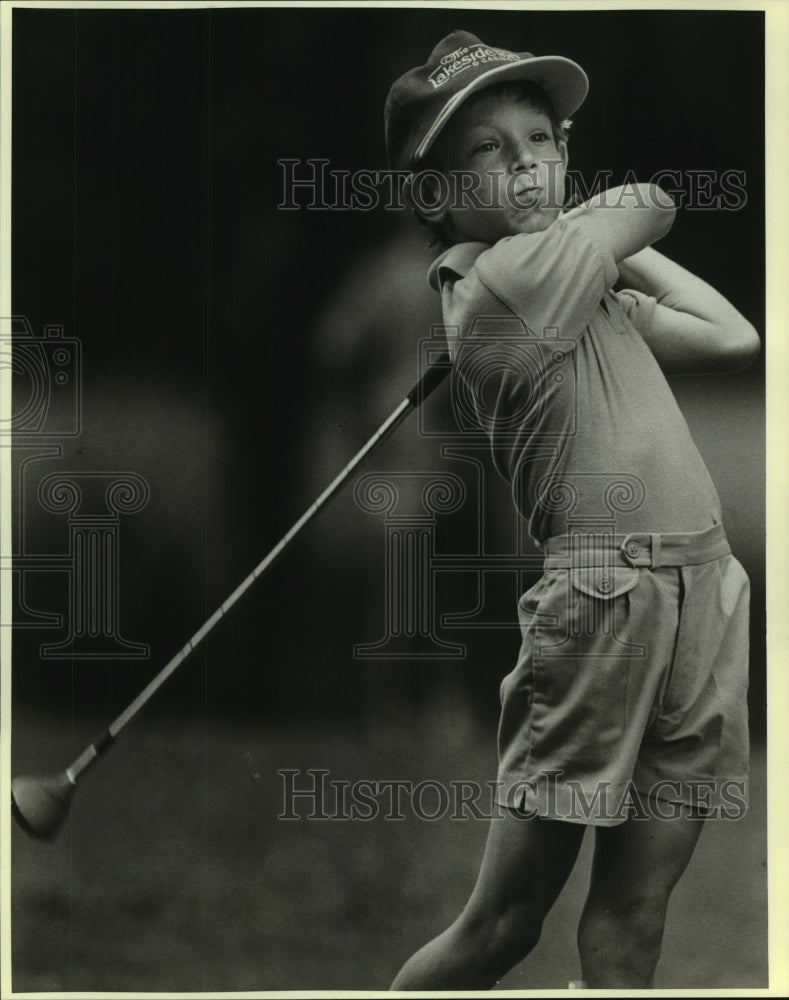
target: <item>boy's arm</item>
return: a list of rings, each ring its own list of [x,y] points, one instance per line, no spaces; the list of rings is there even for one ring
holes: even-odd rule
[[[562,218],[565,223],[577,217],[578,223],[599,246],[611,253],[617,263],[633,255],[657,241],[667,234],[674,222],[676,211],[673,201],[669,195],[656,185],[646,183],[634,184],[612,188],[598,194],[582,205],[565,213]]]
[[[559,330],[562,337],[571,339],[579,335],[595,314],[603,297],[619,277],[618,262],[666,234],[674,218],[673,204],[668,196],[654,185],[643,184],[611,189],[593,198],[586,204],[561,215],[550,227],[540,233],[524,233],[501,240],[477,258],[474,269],[480,281],[533,331],[539,332],[549,328]]]
[[[753,326],[717,291],[701,279],[651,248],[647,248],[620,262],[619,269],[623,285],[652,296],[657,301],[651,321],[646,329],[639,331],[665,372],[674,373],[737,371],[747,367],[756,357],[760,348],[760,340]]]

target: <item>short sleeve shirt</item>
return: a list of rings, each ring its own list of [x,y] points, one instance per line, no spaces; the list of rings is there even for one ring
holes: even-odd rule
[[[489,440],[496,469],[511,483],[516,507],[528,521],[531,536],[538,542],[580,526],[593,531],[698,531],[721,521],[720,500],[665,377],[641,334],[650,331],[656,300],[635,290],[611,291],[619,273],[611,253],[595,241],[588,217],[573,214],[561,217],[543,233],[508,236],[494,245],[471,243],[456,245],[430,267],[430,283],[440,291],[456,376]]]

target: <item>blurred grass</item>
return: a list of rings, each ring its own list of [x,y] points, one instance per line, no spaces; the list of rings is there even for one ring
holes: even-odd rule
[[[329,768],[332,779],[489,780],[495,776],[495,735],[473,720],[463,706],[446,700],[417,713],[386,705],[360,725],[234,723],[223,719],[169,719],[151,709],[81,783],[67,824],[54,844],[41,844],[14,829],[12,848],[13,987],[17,991],[204,991],[330,989],[385,989],[407,956],[455,917],[473,885],[486,836],[486,822],[469,819],[422,822],[407,808],[405,821],[278,821],[284,793],[278,769]],[[708,823],[690,867],[673,898],[657,983],[660,988],[756,988],[766,986],[766,861],[763,750],[754,749],[751,810],[742,821]],[[573,938],[588,875],[591,840],[588,836],[578,865],[548,920],[537,950],[500,983],[506,989],[560,989],[579,974]],[[107,719],[50,717],[14,714],[13,759],[15,774],[61,770],[100,730]]]

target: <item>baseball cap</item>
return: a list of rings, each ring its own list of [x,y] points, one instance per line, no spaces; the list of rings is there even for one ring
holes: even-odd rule
[[[570,116],[582,103],[588,91],[588,79],[582,68],[572,60],[559,56],[536,56],[528,52],[517,53],[487,45],[471,33],[456,29],[436,45],[425,64],[403,74],[391,87],[385,104],[385,125],[386,145],[390,166],[394,169],[414,169],[424,157],[451,116],[471,94],[492,84],[512,80],[532,81],[543,89],[557,117],[561,120]]]

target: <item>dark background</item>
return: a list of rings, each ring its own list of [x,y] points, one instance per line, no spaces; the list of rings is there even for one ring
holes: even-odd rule
[[[592,90],[573,127],[570,166],[590,182],[598,169],[645,179],[659,169],[745,171],[747,203],[740,211],[682,211],[662,249],[722,290],[761,332],[764,328],[762,15],[757,13],[559,12],[221,9],[213,11],[14,11],[13,122],[13,308],[40,334],[45,323],[59,323],[83,345],[83,433],[65,444],[63,460],[40,469],[134,470],[151,485],[149,506],[121,523],[120,624],[126,638],[151,644],[151,662],[43,662],[37,648],[58,636],[37,630],[16,634],[15,691],[24,698],[98,700],[121,706],[205,619],[281,535],[412,385],[423,324],[392,346],[391,318],[413,298],[425,299],[424,316],[439,317],[422,279],[399,279],[406,266],[396,249],[410,225],[403,212],[278,211],[283,189],[278,158],[326,157],[332,169],[385,168],[381,109],[391,79],[424,59],[437,38],[461,24],[493,45],[568,55],[586,67]],[[175,681],[174,707],[197,701],[230,712],[311,712],[313,698],[338,712],[362,709],[375,671],[414,698],[427,687],[461,684],[495,718],[497,686],[511,659],[515,634],[453,635],[469,646],[463,663],[354,663],[350,648],[383,626],[365,606],[383,607],[383,524],[345,502],[309,529]],[[677,380],[677,393],[721,492],[731,542],[753,576],[755,613],[752,705],[756,726],[763,725],[763,435],[761,363],[742,376]],[[65,520],[39,522],[28,504],[29,547],[63,552]],[[62,585],[40,578],[30,583],[34,604],[62,612]],[[415,426],[401,429],[400,456],[419,455]],[[377,289],[379,321],[371,321],[370,287]],[[499,617],[515,621],[510,592]],[[387,469],[393,460],[386,452],[369,467]]]
[[[388,85],[456,27],[470,30],[490,45],[575,58],[588,72],[592,88],[572,127],[569,164],[590,182],[598,169],[646,180],[659,170],[745,171],[747,202],[739,211],[681,211],[661,249],[720,289],[760,331],[764,332],[764,33],[759,12],[222,9],[120,10],[15,9],[13,16],[13,312],[27,317],[36,335],[56,323],[82,347],[82,433],[15,483],[16,523],[29,553],[63,555],[69,545],[66,517],[41,511],[35,488],[48,472],[135,472],[151,487],[147,507],[119,522],[119,622],[123,638],[151,646],[148,659],[47,660],[40,647],[64,637],[59,629],[16,629],[13,653],[14,773],[62,768],[125,706],[252,569],[409,390],[418,373],[419,343],[441,317],[424,276],[430,257],[423,234],[405,212],[282,211],[281,158],[325,158],[334,170],[385,169],[382,111]],[[384,988],[408,954],[455,915],[473,881],[485,830],[477,824],[279,824],[277,767],[329,767],[341,777],[492,779],[499,686],[518,648],[514,592],[501,581],[489,580],[484,607],[498,629],[445,629],[442,638],[467,646],[464,658],[383,660],[354,659],[353,646],[382,636],[385,592],[384,521],[358,509],[350,489],[313,523],[182,668],[78,794],[68,827],[54,847],[14,837],[14,983],[16,989],[225,989]],[[674,904],[658,984],[681,987],[765,986],[763,761],[758,747],[765,725],[763,363],[738,376],[677,378],[673,387],[721,495],[727,532],[753,586],[751,710],[756,747],[755,803],[745,823],[712,825]],[[525,984],[561,989],[573,975],[572,942],[584,875],[558,903]],[[410,419],[364,470],[460,471]],[[512,552],[515,518],[507,488],[487,465],[483,520],[492,550]],[[479,541],[470,504],[437,523],[437,550],[468,554]],[[43,572],[27,579],[26,600],[37,611],[66,614],[68,595],[63,574]],[[442,612],[472,608],[479,595],[474,574],[445,580],[436,596]],[[430,420],[445,421],[450,399],[445,385],[428,403]],[[515,971],[503,985],[521,989],[524,974]]]

